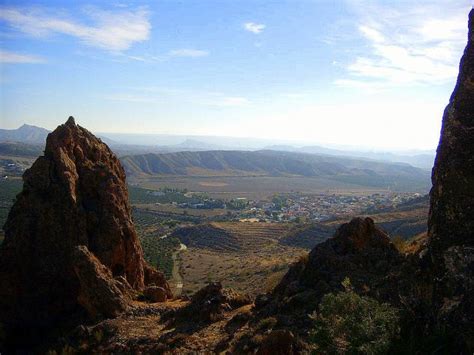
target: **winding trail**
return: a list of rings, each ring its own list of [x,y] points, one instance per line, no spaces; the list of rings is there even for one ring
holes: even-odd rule
[[[180,296],[182,292],[183,286],[183,280],[182,276],[179,271],[178,254],[183,251],[187,250],[187,246],[181,243],[179,249],[175,251],[172,255],[173,264],[172,275],[172,283],[174,286],[174,292],[173,292],[175,296]]]

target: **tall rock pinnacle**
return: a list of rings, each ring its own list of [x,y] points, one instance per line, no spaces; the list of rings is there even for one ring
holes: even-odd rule
[[[127,295],[124,289],[141,290],[150,282],[162,287],[172,296],[163,275],[144,263],[142,250],[132,221],[124,170],[117,158],[106,145],[88,131],[75,123],[74,118],[70,117],[67,122],[48,135],[44,154],[23,174],[24,186],[9,214],[5,227],[5,240],[0,249],[0,322],[17,327],[32,325],[46,326],[70,319],[74,314],[86,311],[91,316],[101,315],[112,316],[127,304],[120,298]],[[101,304],[94,300],[94,290],[103,290]]]
[[[431,206],[429,222],[430,244],[434,257],[439,256],[438,251],[443,250],[455,245],[474,245],[474,10],[471,10],[469,17],[469,29],[468,42],[460,64],[460,70],[456,85],[449,102],[444,112],[441,135],[432,177],[433,187],[431,191]]]
[[[446,324],[466,340],[474,334],[474,10],[470,10],[468,42],[461,60],[458,79],[449,103],[444,112],[441,135],[432,176],[431,205],[428,225],[429,229],[429,255],[435,275],[434,301],[438,319],[442,324]]]

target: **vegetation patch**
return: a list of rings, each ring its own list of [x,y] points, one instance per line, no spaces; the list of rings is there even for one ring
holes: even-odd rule
[[[324,296],[319,306],[319,311],[313,315],[315,327],[312,333],[312,341],[318,346],[318,350],[324,353],[339,354],[377,354],[386,353],[400,332],[398,310],[387,304],[382,304],[373,298],[359,296],[352,289],[349,279],[347,277],[343,282],[345,292],[331,293]]]
[[[151,265],[157,268],[164,273],[167,279],[170,279],[172,275],[173,263],[172,254],[179,249],[180,243],[178,239],[173,237],[168,237],[168,235],[177,224],[174,220],[163,218],[152,213],[148,213],[139,209],[133,209],[133,216],[136,228],[143,250],[145,260]]]

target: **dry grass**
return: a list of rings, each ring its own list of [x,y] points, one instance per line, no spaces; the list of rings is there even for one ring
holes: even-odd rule
[[[233,235],[240,245],[238,250],[232,249],[214,250],[206,248],[190,248],[185,252],[181,253],[179,258],[180,268],[184,283],[183,292],[192,293],[203,287],[210,281],[220,281],[224,286],[254,295],[265,292],[274,287],[285,273],[289,265],[308,252],[303,249],[283,245],[278,242],[289,229],[291,225],[279,224],[236,222],[226,222],[222,223],[213,223],[214,227],[225,230]],[[219,239],[214,242],[219,243]]]

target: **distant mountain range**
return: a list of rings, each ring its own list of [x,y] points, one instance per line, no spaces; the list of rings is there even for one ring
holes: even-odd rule
[[[402,163],[391,163],[352,158],[267,150],[259,151],[211,151],[183,152],[159,154],[145,154],[121,157],[121,160],[128,176],[139,177],[157,175],[206,176],[278,176],[323,177],[360,185],[385,187],[393,184],[410,183],[420,186],[429,186],[430,180],[430,172]]]
[[[371,151],[343,150],[335,149],[319,146],[307,146],[299,148],[296,148],[292,146],[282,145],[272,145],[265,148],[271,150],[297,152],[303,153],[318,154],[349,157],[355,157],[375,160],[384,161],[406,163],[424,169],[431,169],[434,163],[435,153],[434,151],[418,151],[411,154],[405,153],[398,153],[382,151]]]
[[[169,153],[191,151],[195,152],[202,151],[257,151],[261,149],[282,152],[305,153],[330,156],[366,159],[390,162],[406,163],[424,169],[432,169],[435,151],[417,151],[401,153],[391,152],[337,149],[320,146],[310,146],[296,147],[292,145],[264,145],[269,140],[245,139],[238,139],[234,137],[179,136],[168,135],[110,134],[98,136],[120,156],[133,155],[141,155],[149,153]],[[25,124],[19,128],[10,130],[0,128],[0,142],[18,142],[23,144],[44,145],[49,130],[39,127]]]
[[[26,144],[44,144],[47,136],[51,132],[46,129],[39,127],[25,124],[17,129],[0,129],[0,142],[20,142]]]

